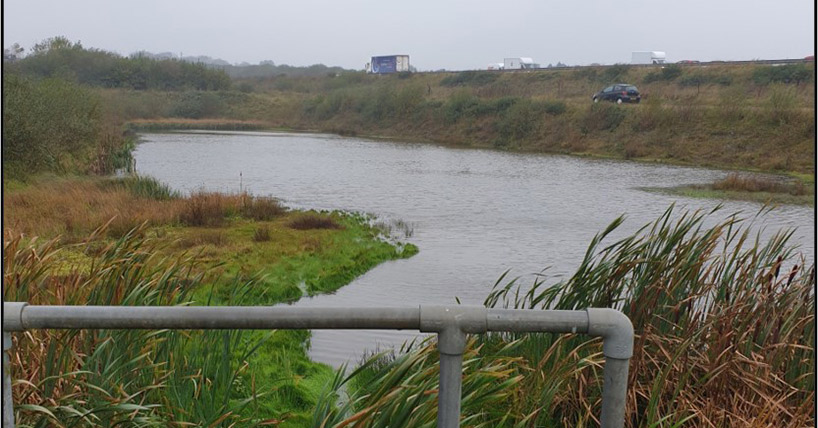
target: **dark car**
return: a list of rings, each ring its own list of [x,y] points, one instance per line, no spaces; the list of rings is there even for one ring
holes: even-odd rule
[[[594,94],[592,98],[595,103],[601,100],[607,100],[620,104],[624,102],[635,103],[639,103],[641,99],[640,93],[636,87],[632,85],[622,83],[607,87],[595,94]]]

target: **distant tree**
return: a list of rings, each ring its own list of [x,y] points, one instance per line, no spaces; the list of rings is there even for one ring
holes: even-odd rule
[[[8,48],[4,48],[3,61],[9,61],[11,62],[19,60],[23,57],[23,53],[25,49],[15,42],[12,46]]]

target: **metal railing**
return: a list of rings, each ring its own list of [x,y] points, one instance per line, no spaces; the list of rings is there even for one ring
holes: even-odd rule
[[[537,310],[493,309],[476,306],[422,306],[411,308],[308,308],[248,306],[202,307],[53,306],[35,306],[19,302],[3,302],[3,426],[14,427],[8,352],[11,346],[11,333],[33,329],[390,329],[412,329],[437,334],[440,354],[440,370],[437,426],[443,428],[458,427],[460,418],[462,361],[467,335],[491,332],[527,332],[580,333],[602,337],[605,360],[600,421],[603,428],[623,427],[629,362],[633,349],[633,328],[629,319],[620,312],[612,309],[560,310]]]

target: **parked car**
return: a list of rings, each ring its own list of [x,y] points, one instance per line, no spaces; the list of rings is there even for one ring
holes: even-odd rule
[[[641,96],[636,86],[622,83],[610,86],[609,86],[594,94],[592,98],[594,102],[598,102],[601,100],[607,100],[621,104],[625,102],[632,103],[639,103],[641,99]]]

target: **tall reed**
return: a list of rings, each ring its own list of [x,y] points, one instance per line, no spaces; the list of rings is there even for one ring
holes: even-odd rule
[[[243,362],[258,346],[244,343],[240,332],[186,332],[123,330],[33,330],[14,335],[11,363],[16,420],[20,426],[166,426],[170,423],[214,424],[249,423],[246,417],[240,416],[241,410],[254,402],[258,395],[254,391],[240,388],[237,380],[245,369]],[[7,233],[4,241],[3,262],[3,300],[48,305],[187,305],[190,290],[202,277],[194,271],[194,261],[185,256],[161,259],[156,245],[137,229],[99,249],[94,236],[79,246],[88,257],[86,266],[73,266],[67,273],[59,260],[64,249],[56,240],[37,242]],[[241,301],[241,286],[236,286],[233,302]],[[105,233],[100,228],[95,236]]]
[[[630,427],[665,426],[808,426],[816,423],[812,405],[815,395],[815,268],[787,242],[792,232],[782,231],[765,240],[753,234],[752,219],[731,215],[708,227],[718,210],[711,212],[678,212],[672,205],[660,218],[631,235],[610,243],[610,236],[624,221],[620,216],[592,240],[575,273],[569,279],[552,284],[544,274],[536,276],[532,285],[523,285],[523,279],[501,277],[484,303],[489,307],[510,307],[536,310],[611,307],[622,311],[632,319],[636,334],[634,355],[631,361],[626,423]],[[465,426],[594,426],[601,407],[601,341],[577,335],[525,334],[494,334],[478,337],[467,352],[464,376],[485,373],[499,380],[520,379],[504,384],[508,389],[479,399],[464,389],[463,404]],[[393,361],[366,363],[366,376],[378,382],[362,382],[350,400],[355,403],[354,410],[334,426],[382,426],[395,414],[412,414],[412,421],[433,421],[437,388],[435,377],[418,390],[415,377],[438,370],[433,346],[425,346]],[[389,424],[393,426],[420,426],[413,424]]]

